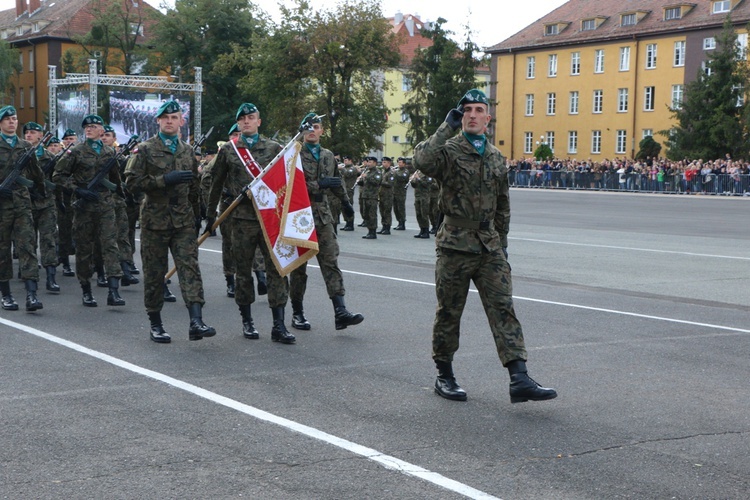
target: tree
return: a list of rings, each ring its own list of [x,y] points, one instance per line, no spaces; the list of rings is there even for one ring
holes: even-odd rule
[[[0,102],[6,102],[6,90],[14,91],[14,78],[21,70],[21,65],[19,59],[18,51],[12,47],[5,40],[0,40]]]
[[[747,128],[745,116],[747,111],[744,101],[744,85],[747,79],[747,71],[746,54],[741,54],[734,28],[728,16],[722,31],[718,37],[716,50],[709,54],[707,64],[708,71],[700,71],[696,79],[685,86],[684,101],[679,107],[673,108],[672,117],[677,119],[677,124],[671,130],[658,132],[667,137],[668,157],[672,159],[693,158],[723,158],[726,153],[730,153],[733,157],[747,157],[748,145],[745,137]]]
[[[554,154],[552,150],[548,144],[543,142],[537,147],[533,154],[536,160],[544,160],[553,158]]]
[[[446,19],[439,18],[429,30],[424,30],[422,34],[433,41],[433,46],[419,50],[413,59],[407,76],[412,84],[407,103],[401,109],[410,117],[407,138],[412,145],[416,145],[434,133],[444,120],[447,112],[455,106],[461,95],[476,86],[475,70],[479,62],[475,57],[478,48],[470,39],[469,34],[465,43],[461,46],[450,38],[452,32],[442,29]]]
[[[635,157],[637,160],[646,159],[647,157],[654,158],[658,158],[660,154],[662,147],[659,143],[654,140],[653,136],[649,135],[642,139],[639,143],[639,150]]]

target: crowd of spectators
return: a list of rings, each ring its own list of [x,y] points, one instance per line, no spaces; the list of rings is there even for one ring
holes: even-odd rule
[[[689,160],[673,161],[662,158],[653,159],[648,157],[644,160],[617,159],[600,161],[561,159],[557,158],[538,161],[531,157],[508,161],[509,179],[512,186],[546,188],[611,190],[680,193],[681,194],[750,195],[750,163],[743,160],[733,160],[727,154],[725,158],[713,160]]]

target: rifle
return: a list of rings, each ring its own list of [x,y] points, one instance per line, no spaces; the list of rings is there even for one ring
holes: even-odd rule
[[[36,148],[41,144],[52,138],[52,132],[47,132],[42,139],[23,153],[23,155],[18,158],[15,163],[12,170],[0,185],[0,190],[11,189],[14,184],[22,178],[21,175],[26,167],[32,156],[36,154]],[[28,181],[22,183],[25,187],[29,188]]]
[[[199,154],[202,147],[205,142],[212,133],[214,129],[213,125],[206,133],[199,136],[195,143],[193,147],[193,150],[195,154]]]
[[[136,146],[140,141],[140,137],[133,137],[128,142],[119,152],[105,164],[87,184],[86,189],[93,191],[101,184],[106,186],[108,184],[115,186],[106,179],[111,169],[117,164],[121,158],[129,154],[130,150]],[[76,208],[82,209],[85,203],[85,199],[79,198],[71,205]]]

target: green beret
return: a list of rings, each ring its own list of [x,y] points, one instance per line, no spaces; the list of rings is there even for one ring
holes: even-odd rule
[[[25,133],[26,131],[30,130],[39,131],[43,131],[43,130],[42,126],[35,122],[27,122],[23,127],[22,131]]]
[[[230,136],[234,133],[239,132],[239,129],[237,124],[235,123],[230,128],[228,132],[229,137]]]
[[[462,97],[457,106],[461,106],[465,104],[480,103],[489,106],[489,102],[484,92],[478,89],[471,89]]]
[[[161,107],[157,110],[156,114],[156,118],[159,118],[163,114],[181,113],[182,110],[179,104],[175,100],[170,100],[161,105]]]
[[[307,123],[311,124],[320,123],[322,122],[321,117],[320,117],[315,113],[313,112],[309,112],[303,119],[300,124],[301,125],[307,124]]]
[[[88,115],[84,117],[84,118],[81,125],[84,129],[87,125],[104,125],[103,119],[100,116],[96,115]]]
[[[240,119],[242,116],[251,114],[258,113],[258,108],[254,104],[250,103],[243,103],[238,109],[236,113],[236,121]]]
[[[112,127],[109,125],[104,125],[104,132],[107,133],[109,132],[116,136],[116,132],[113,127]]]
[[[72,129],[69,128],[68,130],[67,128],[63,134],[63,139],[65,139],[67,137],[77,137],[77,133]]]
[[[17,114],[16,110],[13,106],[9,105],[1,108],[0,109],[0,120],[4,119],[4,118],[9,116],[13,116]]]
[[[53,144],[57,144],[61,143],[60,139],[55,136],[51,137],[47,143],[47,145]]]

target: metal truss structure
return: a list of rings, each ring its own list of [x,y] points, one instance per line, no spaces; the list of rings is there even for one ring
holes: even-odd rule
[[[50,130],[54,130],[57,125],[57,116],[56,97],[58,87],[89,85],[89,110],[96,110],[98,102],[97,86],[101,85],[146,89],[153,90],[164,90],[188,92],[194,93],[193,119],[194,127],[194,137],[201,136],[202,108],[202,67],[195,67],[195,83],[171,82],[164,76],[116,75],[98,75],[97,59],[89,59],[89,73],[68,73],[64,79],[57,79],[56,74],[56,66],[48,65],[49,113]]]

